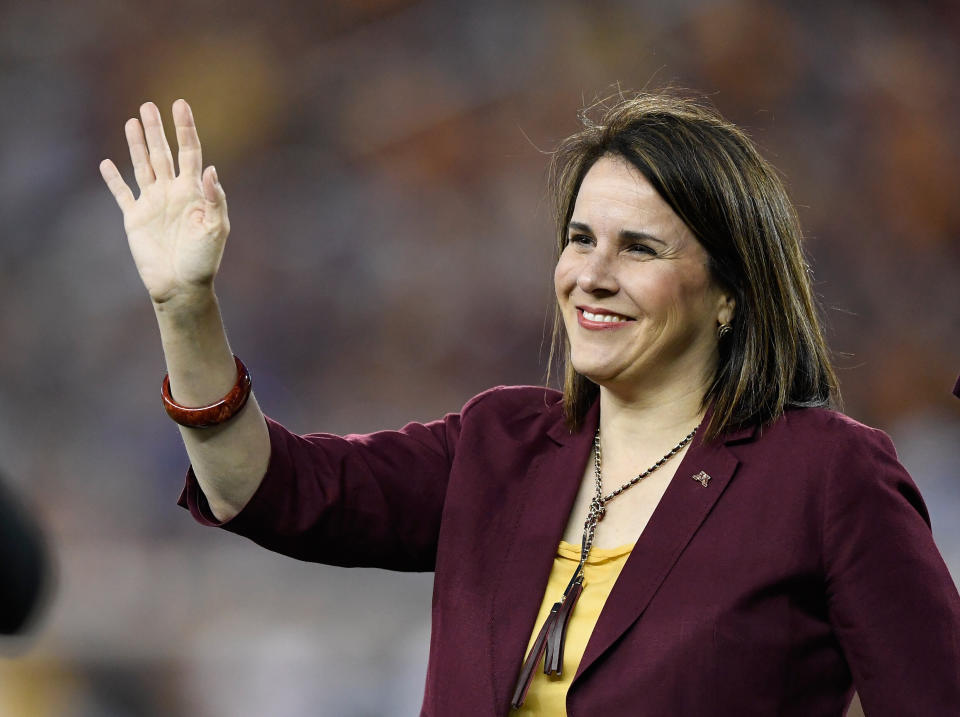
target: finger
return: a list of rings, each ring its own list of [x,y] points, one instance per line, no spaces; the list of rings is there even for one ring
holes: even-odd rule
[[[203,193],[205,199],[210,203],[219,206],[224,205],[226,200],[225,193],[219,181],[215,166],[210,166],[204,171],[202,179]]]
[[[126,213],[135,203],[135,199],[132,192],[120,174],[112,160],[106,159],[101,162],[99,167],[102,176],[108,188],[113,195],[122,212]]]
[[[207,204],[208,210],[205,214],[204,223],[208,230],[219,232],[226,236],[230,230],[230,225],[228,217],[225,193],[219,181],[215,167],[211,166],[204,171],[202,178],[203,194]]]
[[[141,105],[140,112],[149,152],[150,162],[157,179],[172,179],[174,175],[174,169],[171,151],[165,136],[159,111],[155,104],[150,101]]]
[[[136,180],[141,192],[156,180],[149,158],[148,151],[145,143],[144,134],[140,122],[136,118],[132,118],[125,123],[125,132]]]
[[[180,173],[199,178],[202,170],[202,155],[200,143],[191,109],[187,102],[181,99],[175,102],[173,106],[173,113],[178,145],[178,165]]]

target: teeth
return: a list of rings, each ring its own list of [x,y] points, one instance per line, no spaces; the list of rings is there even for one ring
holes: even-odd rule
[[[585,310],[583,310],[583,316],[588,320],[592,321],[612,323],[615,322],[623,322],[630,319],[610,314],[595,314]]]

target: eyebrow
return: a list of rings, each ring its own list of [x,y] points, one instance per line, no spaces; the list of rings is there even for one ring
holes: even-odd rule
[[[619,236],[623,239],[635,241],[649,240],[660,244],[666,246],[667,244],[664,240],[645,232],[624,229],[619,232]],[[578,222],[570,222],[567,228],[593,235],[593,232],[589,225]]]

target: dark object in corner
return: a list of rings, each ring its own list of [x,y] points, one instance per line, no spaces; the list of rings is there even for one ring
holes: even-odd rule
[[[19,632],[27,626],[43,596],[48,581],[48,555],[44,539],[39,527],[22,503],[0,476],[0,634],[11,635]]]

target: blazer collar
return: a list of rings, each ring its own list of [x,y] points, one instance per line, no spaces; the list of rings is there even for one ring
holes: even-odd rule
[[[494,691],[495,715],[507,715],[511,695],[516,683],[563,531],[570,514],[590,452],[599,416],[599,402],[594,404],[580,430],[572,433],[565,426],[561,400],[548,406],[546,435],[551,439],[541,444],[517,494],[513,528],[497,542],[504,555],[500,572],[495,577],[490,606],[489,626],[492,687]]]
[[[498,713],[508,705],[544,594],[549,574],[589,456],[599,418],[599,400],[591,407],[580,430],[571,433],[565,425],[561,401],[547,407],[551,424],[546,432],[557,447],[546,449],[533,460],[518,505],[517,523],[505,551],[501,574],[497,578],[491,607],[489,652]],[[630,555],[602,611],[574,679],[586,671],[640,616],[733,476],[739,461],[726,445],[753,439],[755,428],[747,427],[726,433],[721,439],[704,444],[699,431]],[[710,478],[705,486],[693,478],[702,471]],[[700,427],[706,426],[713,411],[710,406]]]

